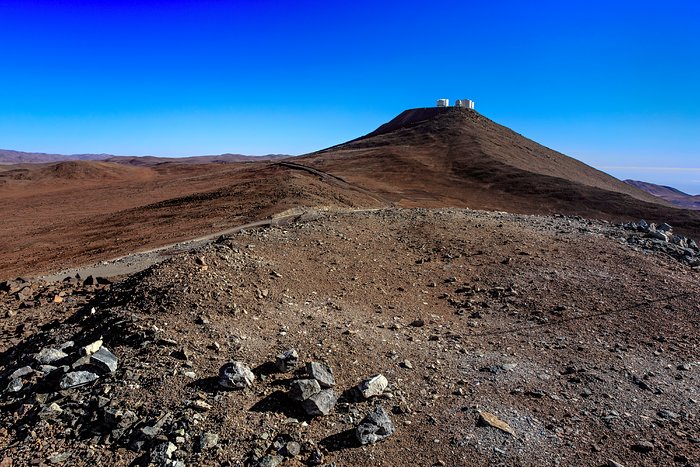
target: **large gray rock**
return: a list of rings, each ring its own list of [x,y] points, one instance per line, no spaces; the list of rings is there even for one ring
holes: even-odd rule
[[[98,375],[94,373],[86,371],[74,371],[66,374],[62,377],[59,384],[61,389],[67,389],[80,386],[94,381],[98,379]]]
[[[356,436],[358,440],[362,445],[373,444],[389,437],[395,432],[395,428],[388,414],[382,406],[378,406],[371,410],[367,415],[360,423],[356,430]]]
[[[668,237],[664,232],[658,231],[652,231],[654,230],[647,232],[647,237],[660,240],[664,242],[668,242]]]
[[[329,388],[335,386],[336,382],[331,369],[327,364],[319,362],[309,362],[306,367],[308,375],[312,378],[318,381],[321,387],[325,388]]]
[[[320,392],[321,388],[317,380],[313,379],[302,379],[300,380],[296,380],[291,383],[289,393],[289,397],[294,400],[303,401]]]
[[[226,364],[221,367],[219,373],[219,385],[225,388],[232,389],[242,389],[251,386],[255,378],[255,376],[247,365],[238,361],[234,361]]]
[[[110,373],[116,371],[117,367],[117,357],[110,351],[104,347],[100,347],[97,351],[90,356],[90,363],[95,366],[99,368],[103,371]]]
[[[657,227],[657,231],[668,232],[672,231],[672,226],[666,223],[663,223]]]
[[[313,395],[302,402],[302,407],[307,414],[313,416],[323,416],[329,414],[333,409],[337,401],[337,396],[332,389],[325,389]]]
[[[372,397],[381,395],[388,386],[388,379],[381,374],[377,374],[362,382],[358,385],[357,389],[364,399],[368,399]]]
[[[293,370],[298,365],[298,361],[299,357],[298,352],[294,349],[290,349],[276,356],[276,366],[280,372],[287,372]]]
[[[40,352],[35,355],[35,360],[40,364],[50,364],[66,358],[68,355],[61,350],[53,348],[43,348]]]

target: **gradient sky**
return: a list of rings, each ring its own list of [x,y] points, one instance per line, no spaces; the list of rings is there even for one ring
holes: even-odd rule
[[[482,114],[539,142],[623,178],[631,177],[672,185],[689,192],[700,194],[700,1],[424,1],[205,1],[66,1],[0,0],[0,148],[28,151],[172,156],[231,152],[251,154],[280,153],[298,154],[333,145],[368,132],[407,108],[433,105],[436,98],[472,98]]]

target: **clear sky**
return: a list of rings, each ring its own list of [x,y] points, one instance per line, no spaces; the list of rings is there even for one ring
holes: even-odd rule
[[[436,97],[472,98],[482,114],[535,140],[623,178],[630,177],[674,185],[686,191],[700,194],[700,2],[695,0],[477,1],[255,1],[0,0],[0,148],[57,153],[107,153],[131,155],[188,155],[230,152],[252,154],[279,153],[298,154],[333,145],[371,131],[406,108],[434,105]]]

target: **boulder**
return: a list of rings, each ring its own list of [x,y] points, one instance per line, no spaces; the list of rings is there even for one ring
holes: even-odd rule
[[[219,385],[225,388],[232,389],[242,389],[251,386],[255,378],[255,376],[247,365],[238,361],[233,361],[222,366],[219,371]]]
[[[117,367],[117,357],[110,351],[104,347],[100,347],[99,350],[91,355],[89,362],[103,371],[109,373],[116,371]]]
[[[365,418],[360,423],[356,429],[356,436],[358,440],[362,445],[373,444],[389,437],[395,432],[395,428],[388,414],[382,406],[377,406],[369,412]]]
[[[316,394],[321,391],[321,387],[317,380],[313,379],[299,379],[301,380],[296,380],[291,383],[289,393],[289,397],[294,400],[303,401]]]
[[[40,352],[35,355],[35,360],[40,364],[51,364],[69,356],[61,350],[53,348],[43,348]]]
[[[368,399],[372,397],[381,395],[388,386],[388,379],[381,374],[377,374],[364,381],[359,384],[357,388],[359,392],[363,398]]]
[[[61,389],[68,389],[84,385],[94,381],[98,379],[98,375],[94,373],[87,371],[74,371],[66,374],[62,377],[59,384]]]
[[[309,362],[306,367],[308,375],[312,378],[318,381],[321,387],[325,388],[329,388],[335,386],[336,382],[331,369],[327,364],[319,362]]]
[[[276,356],[276,366],[280,372],[287,372],[293,370],[298,365],[298,361],[299,357],[298,352],[294,349],[290,349]]]
[[[302,407],[307,414],[313,416],[321,416],[329,414],[333,409],[337,401],[337,397],[335,393],[332,389],[325,389],[311,396],[302,402]]]

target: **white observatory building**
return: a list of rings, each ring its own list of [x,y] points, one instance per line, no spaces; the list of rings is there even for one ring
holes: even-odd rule
[[[463,108],[469,109],[474,111],[475,106],[475,102],[469,99],[457,99],[454,107]],[[436,101],[436,107],[442,108],[449,107],[450,103],[449,99],[441,98]]]
[[[474,105],[475,105],[474,101],[467,99],[458,99],[456,102],[455,106],[458,107],[474,110]]]

